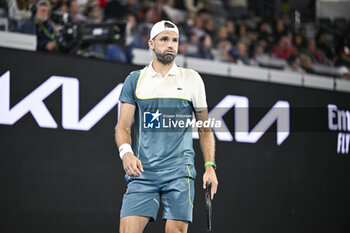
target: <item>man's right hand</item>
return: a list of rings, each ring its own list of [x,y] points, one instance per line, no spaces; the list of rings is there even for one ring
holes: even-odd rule
[[[143,167],[141,161],[134,155],[130,152],[124,155],[122,160],[123,162],[123,168],[127,175],[132,176],[138,176],[142,175],[140,171],[144,172]]]
[[[50,41],[52,42],[48,42],[46,45],[46,50],[51,51],[56,48],[57,45],[55,41]]]

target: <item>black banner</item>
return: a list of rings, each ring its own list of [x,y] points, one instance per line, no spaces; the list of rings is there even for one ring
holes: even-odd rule
[[[114,139],[114,130],[118,115],[117,97],[125,77],[132,71],[143,67],[44,53],[35,53],[0,48],[0,180],[1,184],[0,203],[0,232],[5,233],[83,232],[88,233],[103,232],[110,233],[118,231],[121,200],[126,188],[122,166]],[[349,94],[239,79],[223,77],[201,74],[206,86],[207,99],[211,114],[221,118],[226,127],[216,131],[216,154],[218,170],[219,190],[213,202],[213,232],[260,233],[280,232],[287,233],[341,233],[350,232],[350,168],[349,145],[350,137]],[[194,220],[188,232],[205,232],[205,205],[202,187],[203,161],[198,140],[194,139],[197,175],[194,208]],[[160,210],[157,223],[149,223],[144,232],[164,232]]]

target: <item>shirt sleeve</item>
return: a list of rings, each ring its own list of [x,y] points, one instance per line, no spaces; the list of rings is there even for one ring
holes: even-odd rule
[[[200,75],[196,72],[195,77],[195,84],[194,93],[192,99],[192,103],[194,108],[196,112],[198,112],[202,111],[207,108],[206,96],[204,83]]]
[[[122,89],[119,97],[119,101],[126,103],[133,104],[131,105],[136,105],[134,91],[133,78],[132,74],[129,74],[127,78],[126,78]]]

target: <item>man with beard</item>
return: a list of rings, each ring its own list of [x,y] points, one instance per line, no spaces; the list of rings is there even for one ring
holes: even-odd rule
[[[49,21],[49,17],[51,8],[50,2],[46,0],[40,0],[36,5],[36,10],[35,15],[31,18],[24,22],[19,31],[20,32],[30,34],[37,34],[37,49],[44,51],[50,51],[57,50],[58,46],[57,46],[55,34],[53,27]]]
[[[148,44],[153,54],[153,61],[143,69],[132,72],[126,79],[119,98],[121,102],[119,119],[116,129],[116,141],[122,161],[128,187],[123,199],[120,217],[120,233],[141,233],[148,222],[156,220],[160,201],[163,203],[163,212],[162,219],[166,221],[165,232],[187,232],[188,223],[192,221],[192,217],[194,194],[194,180],[196,176],[196,171],[194,167],[194,151],[192,145],[192,128],[184,123],[192,121],[193,110],[197,121],[203,122],[208,120],[208,114],[204,84],[199,74],[193,70],[178,67],[174,61],[178,51],[179,30],[171,21],[162,21],[155,24],[152,28]],[[198,127],[205,166],[205,172],[203,176],[203,189],[208,181],[212,182],[211,197],[212,199],[217,189],[218,183],[215,171],[215,142],[211,127]],[[131,129],[134,123],[134,139],[131,147]]]

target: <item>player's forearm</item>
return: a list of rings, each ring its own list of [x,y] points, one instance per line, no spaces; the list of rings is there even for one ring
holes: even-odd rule
[[[204,163],[207,162],[216,160],[215,159],[215,141],[213,133],[211,129],[209,128],[203,128],[199,130],[200,142],[201,147],[203,155],[204,161]]]
[[[118,147],[118,149],[121,145],[126,143],[131,145],[131,129],[129,128],[124,128],[117,125],[115,132],[115,137],[116,143]]]

